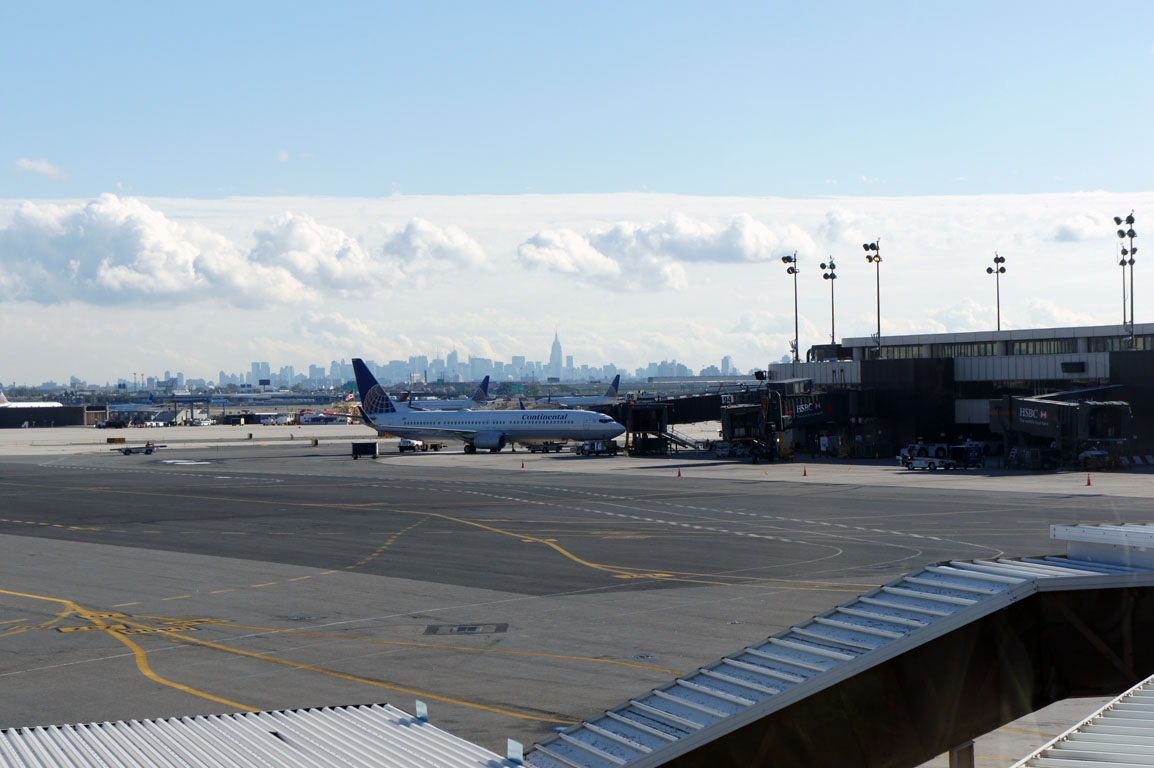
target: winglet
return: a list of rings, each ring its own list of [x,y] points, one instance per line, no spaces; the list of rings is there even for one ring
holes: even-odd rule
[[[362,409],[366,415],[393,413],[397,410],[391,400],[360,357],[354,358],[352,362],[354,369]]]
[[[2,386],[0,386],[0,406],[7,405],[9,401],[3,391]]]

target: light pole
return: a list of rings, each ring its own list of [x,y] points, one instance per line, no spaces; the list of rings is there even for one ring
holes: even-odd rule
[[[1117,234],[1120,240],[1128,238],[1129,248],[1124,245],[1121,249],[1122,260],[1118,263],[1124,268],[1128,265],[1130,269],[1130,317],[1129,321],[1131,342],[1133,348],[1134,336],[1134,279],[1133,268],[1135,260],[1133,256],[1137,252],[1133,242],[1137,234],[1133,227],[1135,220],[1133,210],[1126,218],[1114,217],[1115,224],[1121,227],[1124,223],[1128,229],[1118,229]]]
[[[993,260],[995,266],[986,268],[986,274],[994,274],[996,282],[997,312],[997,330],[1000,331],[1000,274],[1006,273],[1006,268],[1003,266],[1006,260],[1005,257],[1000,257],[995,251],[995,256]]]
[[[1128,323],[1127,304],[1127,296],[1126,263],[1126,259],[1124,258],[1119,261],[1119,265],[1122,269],[1122,288],[1123,310],[1123,321],[1122,325],[1124,329]]]
[[[877,357],[881,358],[880,307],[880,264],[882,260],[880,253],[880,237],[873,242],[863,244],[863,248],[866,252],[867,262],[873,263],[876,269],[877,301],[877,332],[875,336],[875,340],[877,345]]]
[[[837,276],[835,272],[836,266],[831,256],[829,262],[820,264],[821,270],[829,270],[823,272],[823,279],[829,280],[831,291],[831,344],[836,344],[835,331],[834,292],[834,281]]]
[[[795,251],[793,255],[782,256],[782,262],[788,265],[787,274],[793,275],[794,287],[795,325],[795,336],[792,344],[793,360],[795,363],[799,362],[799,344],[798,321],[798,302],[797,279],[798,271],[797,262],[797,252]]]

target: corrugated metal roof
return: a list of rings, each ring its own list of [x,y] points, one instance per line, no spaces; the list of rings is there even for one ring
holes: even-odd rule
[[[526,763],[537,768],[602,768],[657,765],[879,663],[1036,592],[1048,581],[1082,578],[1096,582],[1135,578],[1136,573],[1154,584],[1154,575],[1144,569],[1052,557],[964,561],[954,560],[925,567],[754,645],[743,649],[538,743],[525,756]]]
[[[512,762],[386,704],[275,711],[8,729],[0,730],[0,768],[78,767],[125,768],[221,768],[225,766],[275,768],[465,768],[515,766]]]
[[[1154,766],[1154,676],[1140,683],[1071,729],[1040,748],[1028,757],[1014,764],[1011,768],[1086,768],[1097,765],[1118,766]]]

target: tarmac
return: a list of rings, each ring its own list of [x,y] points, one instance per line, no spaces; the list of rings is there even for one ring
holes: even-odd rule
[[[506,737],[531,744],[557,728],[587,717],[932,561],[1060,552],[1048,536],[1050,523],[1154,521],[1154,474],[1082,473],[906,471],[894,462],[801,461],[755,465],[688,454],[665,457],[581,457],[571,454],[395,453],[395,441],[382,442],[382,459],[352,461],[348,443],[375,438],[356,426],[12,430],[0,432],[0,727],[384,701],[411,711],[414,698],[427,702],[434,724],[502,753]],[[978,740],[982,762],[1008,765],[1100,705],[1096,699],[1060,703]],[[106,439],[168,445],[153,455],[122,456]]]

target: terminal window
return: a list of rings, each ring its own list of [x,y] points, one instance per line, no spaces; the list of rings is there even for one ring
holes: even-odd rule
[[[997,344],[993,342],[960,342],[935,345],[935,357],[978,357],[993,356],[997,354]]]
[[[1057,339],[1023,340],[1009,342],[1007,353],[1013,355],[1060,354],[1077,353],[1077,339],[1071,338]]]
[[[921,357],[921,345],[894,345],[884,347],[882,351],[882,356],[886,359],[915,359]]]
[[[1122,351],[1131,349],[1144,350],[1154,349],[1154,336],[1144,335],[1135,337],[1133,347],[1130,346],[1128,336],[1097,337],[1089,339],[1089,351],[1094,352]]]

